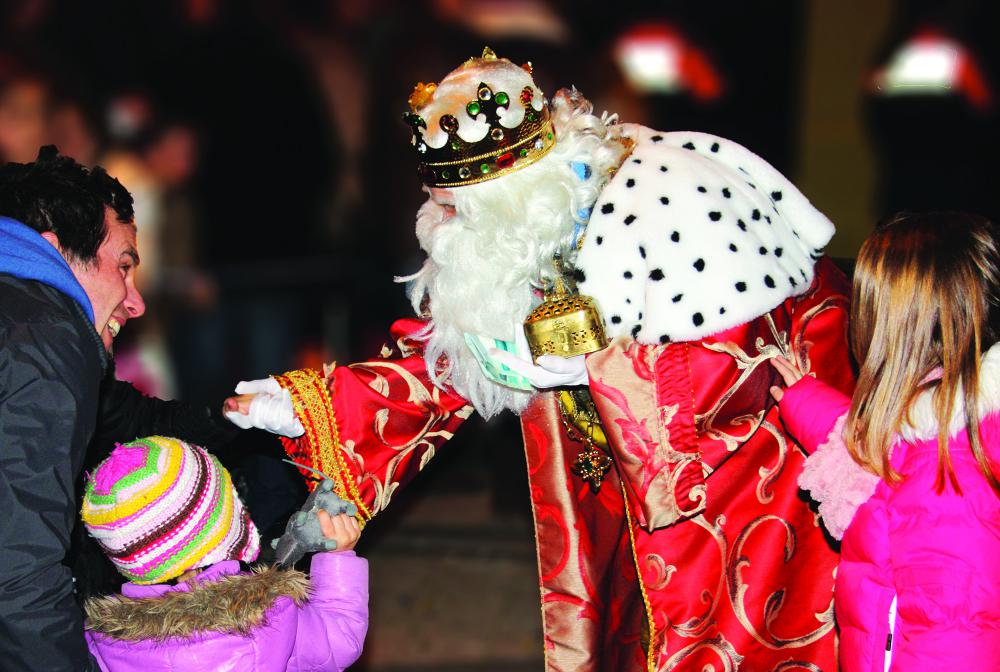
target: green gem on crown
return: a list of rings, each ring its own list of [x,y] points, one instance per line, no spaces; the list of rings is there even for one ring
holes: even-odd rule
[[[468,102],[467,108],[467,112],[469,116],[475,118],[481,112],[481,108],[480,104],[476,101]]]
[[[495,94],[495,102],[500,106],[504,106],[508,104],[509,100],[508,95],[504,92],[499,92]]]
[[[490,168],[489,164],[485,163],[481,164],[480,169],[481,173],[486,174],[490,173]]]

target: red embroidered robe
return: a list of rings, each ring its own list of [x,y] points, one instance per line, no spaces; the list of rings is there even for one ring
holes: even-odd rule
[[[566,434],[554,392],[539,393],[521,416],[536,531],[546,665],[548,671],[731,670],[766,672],[837,670],[832,600],[837,555],[796,482],[804,458],[781,426],[768,388],[780,380],[766,359],[780,353],[840,390],[849,392],[853,382],[846,344],[847,284],[831,262],[820,260],[812,288],[752,322],[696,342],[652,346],[621,338],[587,359],[591,392],[609,440],[613,465],[597,495],[569,469],[582,447]],[[332,368],[323,379],[314,372],[293,372],[278,381],[291,389],[307,435],[285,443],[291,457],[339,478],[338,490],[358,503],[367,519],[389,506],[395,490],[412,479],[473,410],[462,397],[429,384],[419,345],[408,338],[424,324],[402,319],[392,329],[405,356]]]

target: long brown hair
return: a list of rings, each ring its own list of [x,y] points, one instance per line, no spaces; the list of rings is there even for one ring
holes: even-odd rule
[[[942,492],[946,480],[961,494],[948,449],[949,426],[956,399],[964,405],[966,430],[975,459],[994,491],[1000,496],[1000,484],[984,452],[979,427],[978,391],[982,353],[1000,339],[1000,257],[996,227],[982,216],[963,213],[898,214],[878,228],[860,249],[854,275],[850,329],[850,345],[859,367],[858,381],[846,423],[845,439],[852,456],[862,465],[890,482],[898,482],[901,476],[889,466],[889,450],[904,424],[909,424],[913,403],[924,391],[933,390],[933,409],[938,429],[938,492]]]

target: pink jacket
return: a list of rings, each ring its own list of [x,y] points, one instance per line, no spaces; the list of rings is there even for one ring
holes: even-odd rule
[[[929,393],[917,400],[908,426],[892,449],[891,463],[905,478],[895,488],[858,466],[848,454],[840,432],[850,399],[808,376],[788,389],[780,404],[781,417],[809,455],[799,482],[820,504],[819,512],[832,535],[843,538],[835,591],[835,611],[840,633],[840,660],[842,672],[883,672],[888,633],[888,610],[894,595],[898,596],[898,612],[892,644],[892,670],[896,672],[978,670],[1000,670],[1000,501],[979,471],[962,427],[965,412],[954,413],[949,450],[963,496],[946,487],[940,495],[935,492],[938,460],[936,430]],[[1000,458],[1000,350],[993,348],[983,361],[981,400],[981,431],[990,459]]]
[[[272,570],[253,575],[239,572],[239,562],[225,561],[209,567],[196,578],[204,587],[190,588],[188,584],[139,586],[125,583],[121,597],[100,599],[98,607],[88,604],[87,640],[92,653],[104,671],[116,672],[210,671],[214,672],[273,671],[342,671],[360,656],[368,622],[368,562],[349,551],[338,553],[317,553],[312,560],[309,580],[302,573]],[[162,639],[161,633],[180,622],[183,628],[202,627],[206,621],[251,624],[246,635],[215,632]],[[103,631],[116,633],[117,638],[94,632],[95,620]],[[153,604],[121,598],[152,598]]]

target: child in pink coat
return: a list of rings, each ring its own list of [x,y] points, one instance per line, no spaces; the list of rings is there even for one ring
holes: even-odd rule
[[[836,578],[835,611],[840,633],[840,660],[842,672],[1000,670],[1000,485],[996,478],[1000,444],[1000,234],[988,221],[970,214],[900,215],[877,230],[860,250],[854,280],[850,341],[860,369],[856,392],[851,399],[801,372],[809,363],[772,360],[789,388],[772,388],[787,427],[810,455],[798,482],[819,502],[819,512],[830,534],[842,540],[842,555]],[[893,626],[889,607],[897,607]]]
[[[82,513],[86,527],[121,573],[130,580],[119,595],[91,599],[87,604],[86,639],[101,669],[110,672],[158,672],[242,670],[294,672],[342,671],[360,656],[368,624],[368,563],[352,551],[361,533],[357,520],[344,514],[332,516],[321,510],[316,514],[331,551],[314,554],[309,577],[298,571],[266,568],[241,573],[239,563],[255,560],[259,549],[259,536],[237,495],[228,471],[204,449],[165,437],[151,437],[120,445],[95,470],[87,486]]]

